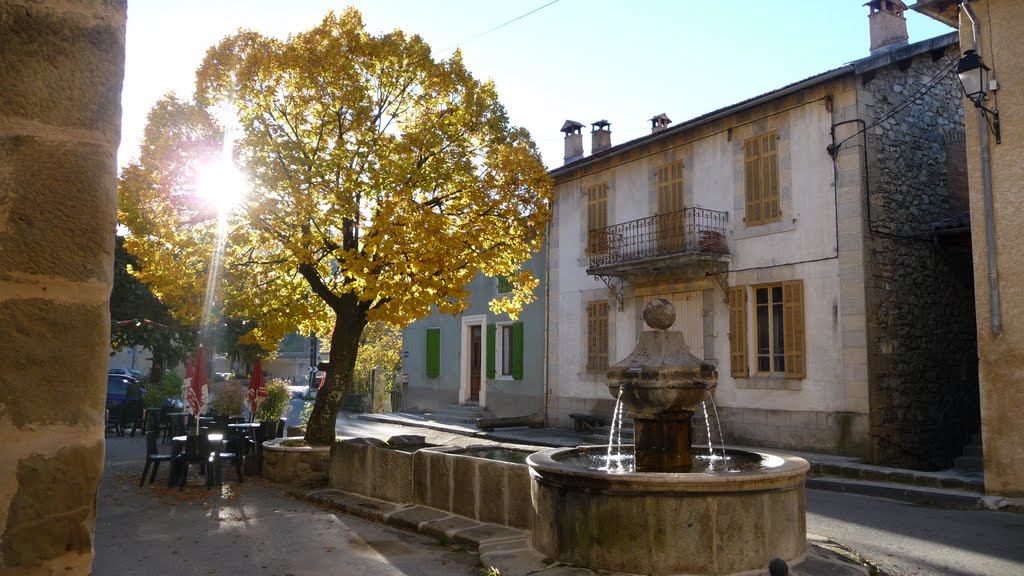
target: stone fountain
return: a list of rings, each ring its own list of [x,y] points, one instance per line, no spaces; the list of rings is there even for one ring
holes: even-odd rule
[[[613,397],[619,398],[635,423],[634,469],[615,468],[602,447],[561,448],[534,453],[526,461],[530,467],[533,516],[532,541],[534,548],[552,559],[593,569],[633,573],[727,575],[766,569],[770,560],[777,557],[792,563],[801,560],[806,550],[804,486],[808,464],[804,459],[766,452],[694,449],[690,441],[690,417],[718,383],[715,368],[692,355],[681,332],[668,330],[676,316],[669,301],[655,298],[644,310],[644,320],[653,330],[642,333],[632,354],[608,370],[608,387]]]

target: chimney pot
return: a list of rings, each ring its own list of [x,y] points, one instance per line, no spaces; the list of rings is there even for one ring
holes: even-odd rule
[[[585,126],[581,123],[567,119],[560,130],[565,134],[565,143],[564,164],[568,164],[582,158],[583,156],[583,150],[582,135],[581,130]]]
[[[872,54],[882,50],[906,45],[909,39],[904,13],[907,7],[901,0],[870,0],[863,5],[869,6],[870,50]]]
[[[672,122],[665,113],[662,113],[650,119],[652,125],[651,134],[656,133],[665,130]]]
[[[606,120],[602,119],[591,124],[592,128],[592,154],[598,153],[611,147],[610,128],[610,123]]]

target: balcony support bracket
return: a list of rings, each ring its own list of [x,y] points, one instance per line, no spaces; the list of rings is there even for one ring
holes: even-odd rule
[[[603,282],[614,297],[617,303],[617,310],[621,312],[624,309],[623,282],[622,278],[614,276],[595,275],[595,278]]]
[[[729,263],[713,259],[707,260],[707,268],[706,275],[714,278],[721,288],[723,292],[723,302],[729,303],[728,264]]]

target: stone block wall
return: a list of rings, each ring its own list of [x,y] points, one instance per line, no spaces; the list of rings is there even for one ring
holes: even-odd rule
[[[0,511],[0,574],[90,574],[92,562],[97,489],[103,466],[105,381],[110,323],[108,302],[112,283],[116,201],[116,153],[120,135],[120,97],[124,68],[126,0],[67,2],[55,0],[0,0],[0,179],[0,363]],[[62,362],[51,361],[56,350]]]
[[[955,74],[950,73],[959,55],[957,44],[865,74],[858,96],[861,116],[870,126],[866,135],[869,162],[867,185],[868,255],[865,262],[872,459],[879,464],[925,469],[949,467],[979,424],[974,298],[970,259],[957,255],[965,249],[938,241],[932,231],[963,215],[965,207],[957,192],[963,185],[962,135],[963,127],[963,103]],[[900,107],[899,111],[887,117],[888,112]]]

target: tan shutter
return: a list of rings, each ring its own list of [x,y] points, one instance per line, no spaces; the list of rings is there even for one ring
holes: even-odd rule
[[[756,225],[762,223],[760,179],[761,175],[759,152],[759,141],[756,137],[744,141],[744,178],[746,221],[746,225]]]
[[[609,307],[607,301],[595,301],[587,303],[587,363],[586,367],[588,372],[599,372],[607,370],[608,364],[608,335],[609,331],[608,320]]]
[[[588,254],[599,254],[607,252],[607,237],[599,233],[593,232],[607,227],[607,183],[586,188],[587,197],[588,241]]]
[[[745,377],[749,375],[746,351],[746,287],[731,287],[728,292],[729,302],[730,342],[730,372],[733,377]]]
[[[805,344],[804,325],[802,280],[783,282],[783,301],[784,323],[783,332],[785,356],[785,374],[787,378],[804,378],[806,374]]]
[[[765,222],[778,221],[780,217],[777,142],[777,133],[773,131],[764,135],[761,146],[761,166],[763,171],[762,184],[762,199],[763,203],[762,214]]]
[[[683,161],[678,161],[673,163],[664,165],[657,169],[657,212],[658,216],[657,239],[659,253],[665,254],[678,252],[684,248],[685,230],[683,180]]]

